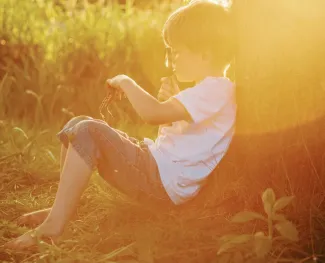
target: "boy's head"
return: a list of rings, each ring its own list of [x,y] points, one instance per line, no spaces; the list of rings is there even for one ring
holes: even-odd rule
[[[233,20],[231,16],[230,11],[221,5],[215,2],[206,0],[196,0],[187,5],[180,8],[170,15],[165,24],[163,30],[163,38],[166,46],[171,48],[173,58],[175,73],[179,81],[184,82],[198,82],[208,76],[223,76],[224,71],[234,57],[234,35]]]

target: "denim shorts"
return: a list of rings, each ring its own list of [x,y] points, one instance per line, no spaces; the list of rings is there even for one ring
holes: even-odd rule
[[[156,162],[146,144],[136,139],[117,129],[110,127],[105,121],[85,116],[79,116],[71,119],[57,135],[59,139],[66,148],[70,145],[74,148],[88,165],[92,171],[97,170],[101,177],[112,186],[136,201],[148,204],[174,206],[162,184]]]

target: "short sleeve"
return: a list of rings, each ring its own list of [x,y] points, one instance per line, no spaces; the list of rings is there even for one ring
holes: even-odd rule
[[[226,78],[212,78],[212,77],[204,80],[192,88],[188,88],[182,91],[173,97],[183,104],[185,108],[191,116],[194,122],[197,123],[209,118],[220,111],[227,103],[232,103],[231,99],[233,95],[233,83]]]

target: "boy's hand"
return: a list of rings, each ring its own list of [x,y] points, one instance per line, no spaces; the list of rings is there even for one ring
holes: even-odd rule
[[[180,90],[174,77],[163,77],[161,80],[162,84],[159,90],[157,98],[160,101],[165,101],[169,99],[171,97],[175,95],[180,92]]]
[[[119,95],[125,94],[126,89],[132,88],[131,87],[136,85],[136,82],[132,79],[126,75],[118,75],[106,81],[108,88],[111,88],[116,89]]]

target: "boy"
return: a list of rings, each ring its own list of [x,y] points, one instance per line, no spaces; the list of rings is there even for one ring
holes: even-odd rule
[[[35,244],[35,236],[54,239],[61,235],[67,222],[71,217],[94,169],[98,169],[99,173],[106,181],[131,197],[141,202],[145,200],[157,204],[178,205],[186,202],[197,196],[206,179],[225,154],[234,133],[236,109],[234,84],[225,75],[226,69],[233,57],[233,35],[231,14],[221,6],[211,1],[196,1],[175,11],[167,20],[163,29],[163,38],[166,46],[172,49],[174,74],[180,82],[196,82],[193,87],[181,91],[177,90],[168,95],[169,86],[165,78],[160,93],[160,99],[164,97],[168,100],[160,102],[144,90],[132,79],[124,75],[119,75],[107,81],[109,86],[126,95],[135,110],[146,122],[157,125],[173,124],[161,128],[155,142],[147,138],[140,142],[124,133],[111,127],[105,122],[88,117],[80,117],[70,120],[58,135],[63,144],[61,155],[61,173],[58,191],[52,208],[25,215],[20,219],[26,223],[37,222],[39,226],[5,245],[13,249],[27,248]]]

